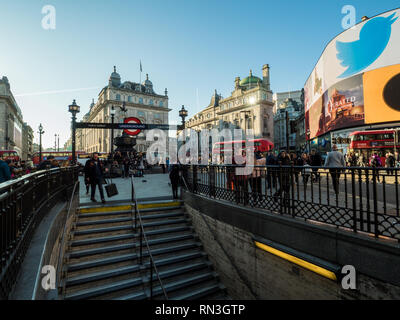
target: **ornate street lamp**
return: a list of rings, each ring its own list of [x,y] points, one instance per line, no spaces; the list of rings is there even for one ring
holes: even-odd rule
[[[43,131],[43,127],[41,123],[40,123],[39,127],[39,131],[38,132],[40,137],[39,144],[39,163],[43,162],[42,161],[42,134],[46,133]]]
[[[182,130],[186,129],[185,128],[185,119],[188,115],[188,111],[184,108],[184,106],[183,104],[181,110],[179,110],[179,116],[181,117],[182,121]]]
[[[76,114],[80,112],[80,108],[76,103],[75,99],[74,99],[72,104],[68,107],[69,112],[71,112],[72,116],[72,163],[75,164],[76,162],[76,143],[75,139],[76,131]]]
[[[114,119],[116,111],[114,107],[115,106],[112,106],[110,111],[111,117],[111,121],[113,125],[114,123]],[[111,132],[111,155],[113,155],[113,151],[114,137],[114,130],[112,127]]]

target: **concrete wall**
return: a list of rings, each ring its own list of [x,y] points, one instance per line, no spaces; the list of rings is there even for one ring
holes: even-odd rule
[[[204,248],[226,287],[230,296],[235,299],[394,299],[400,299],[400,289],[396,275],[399,269],[398,260],[400,256],[399,248],[388,244],[389,248],[371,245],[370,239],[362,239],[351,233],[347,233],[348,238],[340,239],[338,231],[311,225],[306,225],[294,220],[289,221],[282,216],[270,215],[230,204],[210,200],[200,196],[184,193],[185,209],[193,221],[193,225],[203,244]],[[304,253],[339,266],[353,263],[357,272],[357,290],[343,290],[340,282],[331,280],[258,248],[254,244],[254,236],[263,237],[284,245],[288,245],[288,238],[299,243],[289,247]],[[336,245],[326,246],[336,233]],[[275,233],[268,232],[268,228],[262,228],[267,224],[276,229]],[[288,222],[291,222],[291,232],[287,233]],[[257,215],[264,219],[264,224],[257,220]],[[386,279],[382,279],[382,273],[386,275]],[[248,221],[240,224],[240,220]],[[353,262],[359,259],[359,264]],[[315,241],[318,234],[319,240]]]

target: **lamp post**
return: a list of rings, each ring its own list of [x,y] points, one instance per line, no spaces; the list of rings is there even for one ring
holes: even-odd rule
[[[42,134],[44,134],[43,127],[41,123],[39,126],[39,131],[38,131],[40,139],[39,137],[39,163],[43,162],[42,161]]]
[[[57,150],[59,153],[59,133],[57,136],[58,138]]]
[[[185,119],[188,115],[188,111],[184,108],[184,106],[183,104],[181,110],[179,110],[179,117],[181,117],[182,121],[182,130],[186,129],[185,128]]]
[[[57,134],[53,135],[55,136],[55,140],[54,151],[57,151]]]
[[[76,143],[75,139],[76,129],[76,114],[80,112],[80,108],[76,103],[75,98],[70,106],[69,104],[69,112],[71,112],[72,116],[72,163],[75,164],[76,162]]]
[[[110,111],[111,117],[112,126],[114,123],[114,119],[116,111],[114,108],[114,107],[113,105]],[[113,154],[113,148],[114,134],[114,130],[112,127],[111,132],[111,157]]]

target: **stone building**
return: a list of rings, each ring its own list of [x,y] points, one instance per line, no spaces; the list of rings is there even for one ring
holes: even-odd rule
[[[253,130],[255,138],[266,138],[272,142],[273,140],[273,95],[270,86],[270,79],[269,64],[263,66],[262,71],[262,79],[253,75],[251,69],[249,76],[241,80],[240,77],[236,77],[234,90],[229,97],[224,98],[215,91],[208,106],[185,122],[185,127],[199,131],[203,129],[222,128],[240,128],[246,133],[249,128]]]
[[[291,92],[274,93],[274,146],[275,150],[287,149],[288,145],[290,150],[297,150],[300,143],[300,137],[297,137],[297,131],[301,129],[299,125],[301,125],[299,118],[304,114],[304,106],[302,98],[302,90]],[[304,132],[299,134],[304,136]]]
[[[137,117],[142,123],[151,124],[168,124],[168,113],[171,109],[168,108],[168,93],[166,88],[163,95],[156,94],[147,74],[145,79],[141,84],[129,81],[121,82],[121,78],[114,66],[114,71],[110,76],[108,85],[102,89],[98,96],[97,102],[92,101],[89,111],[83,117],[83,122],[106,123],[112,123],[110,111],[113,106],[116,111],[114,123],[122,123],[126,117]],[[111,152],[111,130],[99,129],[78,129],[76,136],[76,150],[88,152]],[[136,151],[142,152],[146,151],[151,142],[146,142],[145,132],[141,132],[137,137]],[[114,130],[114,137],[121,134],[123,130]],[[120,110],[123,104],[127,110],[126,114]]]
[[[26,123],[23,124],[22,139],[22,159],[25,160],[30,159],[33,155],[34,152],[33,147],[33,137],[34,139],[33,129]]]
[[[0,150],[15,150],[23,159],[23,125],[24,125],[22,113],[10,89],[10,85],[7,77],[3,76],[0,80]]]

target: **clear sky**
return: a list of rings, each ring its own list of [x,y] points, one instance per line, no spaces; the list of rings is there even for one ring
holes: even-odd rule
[[[251,69],[255,75],[261,77],[262,64],[271,64],[271,88],[275,92],[301,89],[326,45],[334,36],[343,31],[341,24],[343,16],[341,10],[344,5],[354,5],[358,23],[363,15],[371,16],[399,7],[399,0],[327,0],[281,0],[141,0],[0,0],[0,77],[7,76],[12,90],[23,113],[24,121],[34,128],[36,142],[39,122],[43,124],[45,132],[43,139],[45,148],[54,146],[54,134],[60,134],[60,147],[70,136],[70,115],[66,109],[74,98],[81,107],[80,119],[88,110],[92,98],[96,99],[101,89],[108,84],[108,79],[115,64],[123,81],[139,81],[139,60],[143,65],[142,82],[147,72],[157,94],[162,94],[168,88],[171,112],[169,118],[171,124],[179,123],[178,110],[184,104],[190,116],[198,112],[208,104],[215,89],[225,97],[232,93],[235,76],[246,77]],[[53,5],[56,10],[56,30],[46,30],[42,28],[42,8],[46,5]]]

